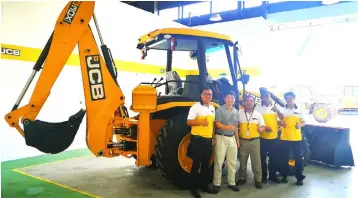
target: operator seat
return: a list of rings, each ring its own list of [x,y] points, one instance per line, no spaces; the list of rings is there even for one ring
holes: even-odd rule
[[[175,71],[169,71],[167,72],[166,73],[166,81],[178,81],[176,82],[169,82],[167,86],[166,85],[166,90],[165,90],[167,95],[182,95],[183,93],[183,89],[181,79],[177,72]]]
[[[225,101],[225,96],[228,92],[233,90],[233,87],[230,83],[227,78],[224,77],[220,77],[222,78],[217,79],[217,83],[219,87],[219,91],[220,99],[221,101]]]

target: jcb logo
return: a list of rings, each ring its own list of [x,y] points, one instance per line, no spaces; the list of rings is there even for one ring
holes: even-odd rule
[[[20,50],[16,49],[6,48],[1,48],[1,54],[11,55],[16,56],[20,56]]]
[[[105,94],[103,78],[101,70],[100,60],[100,56],[98,55],[90,55],[85,57],[86,59],[86,63],[88,74],[90,89],[92,101],[105,99]]]
[[[69,24],[71,24],[73,20],[74,16],[75,18],[76,12],[77,12],[81,2],[77,1],[73,1],[69,7],[69,9],[67,11],[63,21]]]

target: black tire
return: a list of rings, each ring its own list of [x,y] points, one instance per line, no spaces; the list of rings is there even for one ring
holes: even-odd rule
[[[327,104],[315,104],[313,105],[312,114],[313,116],[316,121],[321,123],[325,123],[329,121],[335,117],[337,113],[336,111],[331,105]],[[319,113],[321,109],[326,112],[326,116],[321,117],[320,113]]]
[[[190,131],[190,128],[187,124],[187,114],[181,114],[169,119],[165,125],[161,130],[157,138],[155,149],[155,157],[158,169],[163,176],[173,185],[182,189],[190,189],[190,174],[183,169],[180,164],[178,158],[178,148],[181,141]],[[213,166],[212,164],[210,172],[213,174]],[[210,183],[212,180],[213,175],[210,175]]]
[[[147,168],[153,169],[157,168],[156,157],[155,159],[154,154],[151,158],[152,162],[152,164],[148,166],[144,166]]]

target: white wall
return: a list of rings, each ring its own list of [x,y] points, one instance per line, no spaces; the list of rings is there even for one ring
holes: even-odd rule
[[[305,23],[301,23],[302,27],[284,29],[286,25],[282,25],[279,31],[273,31],[269,33],[269,41],[272,48],[270,52],[272,58],[270,60],[270,66],[283,72],[295,70],[296,75],[291,76],[287,75],[286,81],[289,77],[295,83],[302,81],[307,84],[330,87],[336,85],[340,86],[354,82],[357,84],[356,77],[356,66],[358,62],[354,48],[358,45],[358,39],[356,35],[358,34],[358,21],[350,21],[341,23],[325,24],[314,26],[308,26],[309,20]],[[290,26],[293,26],[293,22]]]
[[[139,37],[147,32],[152,31],[158,28],[171,27],[181,27],[183,26],[171,21],[167,21],[153,14],[134,8],[115,0],[96,1],[95,12],[105,44],[110,48],[114,59],[160,65],[165,65],[165,58],[159,57],[152,52],[145,61],[140,61],[140,52],[135,48]],[[2,43],[37,48],[43,48],[53,28],[58,16],[67,2],[59,1],[53,1],[49,2],[1,2],[2,15],[1,20],[1,34]],[[34,63],[21,61],[7,60],[2,59],[0,69],[0,92],[6,94],[2,96],[0,107],[1,155],[1,161],[4,161],[38,155],[42,153],[31,147],[26,146],[23,138],[15,129],[8,126],[4,119],[5,114],[10,111],[27,80],[32,70]],[[50,95],[38,117],[38,119],[51,122],[58,122],[67,120],[69,116],[75,113],[82,107],[84,107],[82,81],[80,67],[76,66],[66,66],[63,70],[55,84]],[[153,78],[158,76],[131,72],[119,71],[118,77],[122,90],[126,97],[126,104],[128,108],[131,103],[131,90],[139,83],[133,81],[142,81],[151,82]],[[84,120],[74,142],[69,149],[86,148],[85,137],[85,128],[86,124]],[[21,106],[27,104],[37,79],[36,78],[22,101]],[[93,32],[97,38],[95,28],[91,22]],[[99,40],[97,39],[99,47],[100,45]],[[181,65],[180,62],[175,65]]]
[[[266,83],[276,84],[289,81],[293,84],[313,84],[329,86],[346,84],[355,81],[355,67],[358,63],[354,50],[358,44],[358,38],[355,36],[358,32],[358,20],[352,21],[354,16],[350,16],[348,22],[320,25],[316,25],[309,27],[310,22],[313,24],[320,24],[329,22],[329,20],[337,20],[337,18],[333,19],[323,19],[311,20],[303,22],[294,22],[286,24],[277,24],[281,29],[276,31],[271,31],[270,22],[265,20],[261,17],[200,26],[195,28],[223,33],[229,35],[240,43],[242,50],[242,54],[240,61],[242,67],[248,67],[255,66],[260,68],[262,77],[258,78],[251,78],[248,87],[254,88],[258,86],[266,86]],[[303,49],[301,54],[298,53],[302,47]],[[303,24],[307,27],[298,27]],[[295,70],[294,74],[288,73]],[[296,29],[291,27],[298,26]]]
[[[262,73],[264,73],[266,68],[264,67],[265,63],[270,57],[266,56],[268,48],[268,33],[267,22],[262,17],[253,18],[244,20],[239,20],[212,24],[200,26],[194,28],[225,34],[230,36],[234,41],[238,41],[242,52],[242,54],[239,58],[240,64],[242,68],[259,67]],[[262,77],[254,77],[256,78],[251,78],[248,87],[255,87],[255,84],[262,81]],[[226,60],[222,67],[228,67]]]

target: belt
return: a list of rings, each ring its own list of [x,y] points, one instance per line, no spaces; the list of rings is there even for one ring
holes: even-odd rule
[[[192,138],[196,139],[194,138],[199,139],[211,140],[213,138],[210,138],[198,135],[192,135],[191,133],[191,138]]]
[[[233,134],[234,135],[229,135],[218,133],[215,134],[228,137],[233,137],[235,135]]]
[[[253,138],[249,139],[245,139],[240,137],[241,140],[252,141],[258,139],[260,138],[258,137]]]

